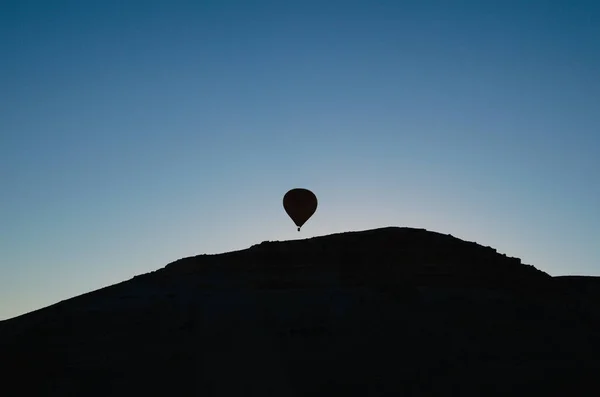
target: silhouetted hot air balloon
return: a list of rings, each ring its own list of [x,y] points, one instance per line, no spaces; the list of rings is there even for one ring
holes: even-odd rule
[[[288,191],[283,198],[283,205],[286,212],[297,226],[299,231],[302,226],[315,212],[317,208],[317,199],[314,193],[307,189],[301,188],[296,188]]]

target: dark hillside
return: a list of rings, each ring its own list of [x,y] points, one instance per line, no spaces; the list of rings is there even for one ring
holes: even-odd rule
[[[48,396],[217,395],[331,396],[446,395],[477,396],[598,395],[600,343],[599,286],[598,278],[554,277],[487,247],[423,229],[385,228],[282,242],[265,242],[244,250],[216,255],[203,255],[177,260],[164,268],[0,323],[0,358],[3,396],[38,395]]]

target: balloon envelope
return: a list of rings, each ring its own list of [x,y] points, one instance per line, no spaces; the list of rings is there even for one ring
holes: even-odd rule
[[[284,196],[283,201],[283,205],[286,212],[297,226],[299,232],[301,227],[315,212],[317,208],[317,199],[314,193],[307,189],[301,188],[296,188],[287,192]]]

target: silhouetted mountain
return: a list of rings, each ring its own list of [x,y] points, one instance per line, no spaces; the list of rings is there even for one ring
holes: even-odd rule
[[[265,242],[241,251],[180,259],[159,270],[0,323],[1,395],[6,396],[37,395],[49,396],[216,395],[332,396],[444,395],[479,396],[504,395],[597,395],[600,345],[600,277],[553,277],[516,259],[497,253],[494,249],[422,229],[384,228],[284,242]]]

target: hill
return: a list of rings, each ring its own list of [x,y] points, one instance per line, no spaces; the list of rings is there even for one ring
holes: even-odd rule
[[[0,360],[3,379],[1,395],[87,396],[174,395],[361,395],[505,395],[562,394],[597,395],[600,345],[599,279],[590,277],[553,277],[514,258],[498,253],[492,248],[426,230],[394,227],[280,242],[264,242],[244,250],[215,255],[203,255],[177,260],[164,268],[0,323]]]

